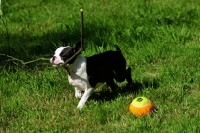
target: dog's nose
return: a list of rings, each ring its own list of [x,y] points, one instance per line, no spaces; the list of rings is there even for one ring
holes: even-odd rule
[[[53,56],[52,60],[54,61],[56,58],[56,56]]]

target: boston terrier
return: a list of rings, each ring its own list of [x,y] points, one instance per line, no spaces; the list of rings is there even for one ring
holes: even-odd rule
[[[77,108],[82,109],[83,107],[95,88],[99,87],[101,84],[105,83],[115,92],[118,87],[113,80],[115,80],[118,82],[122,82],[126,79],[128,83],[132,83],[131,72],[131,68],[126,69],[126,61],[120,49],[116,44],[115,47],[116,51],[108,51],[88,57],[84,57],[81,53],[79,54],[78,54],[67,63],[63,66],[68,72],[68,76],[69,84],[73,85],[75,88],[75,97],[80,98],[82,98],[81,99],[78,104]],[[51,64],[52,63],[54,67],[58,67],[71,57],[76,54],[76,52],[80,50],[81,46],[81,42],[77,43],[75,47],[66,46],[64,41],[63,46],[56,49],[54,56],[50,59]]]

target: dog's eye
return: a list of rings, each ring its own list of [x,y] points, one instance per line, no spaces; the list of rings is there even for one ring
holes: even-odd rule
[[[64,52],[61,52],[60,56],[62,59],[65,58],[66,54],[65,56]]]
[[[63,51],[62,53],[61,51],[60,56],[63,57],[64,55]]]

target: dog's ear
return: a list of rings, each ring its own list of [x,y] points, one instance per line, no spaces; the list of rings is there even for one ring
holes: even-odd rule
[[[63,36],[62,45],[64,48],[66,45],[65,38]]]
[[[83,51],[85,51],[84,47],[82,46],[81,48],[81,41],[79,41],[74,48],[75,49],[75,53],[76,52],[80,50],[82,48]]]

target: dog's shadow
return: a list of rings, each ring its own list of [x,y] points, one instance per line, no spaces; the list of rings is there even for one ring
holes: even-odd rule
[[[127,85],[120,87],[116,92],[112,92],[109,88],[108,90],[109,87],[106,86],[101,89],[100,91],[96,92],[95,92],[91,95],[90,100],[101,101],[109,101],[113,100],[119,96],[120,95],[125,95],[132,94],[137,95],[137,93],[143,89],[147,88],[151,88],[154,89],[158,88],[159,84],[160,83],[156,80],[152,80],[154,81],[149,82],[151,81],[145,81],[141,82],[135,81],[134,82],[130,84],[125,84]]]

